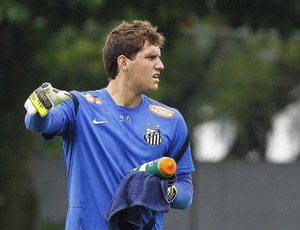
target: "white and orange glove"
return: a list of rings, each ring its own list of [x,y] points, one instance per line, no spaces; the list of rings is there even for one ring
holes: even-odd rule
[[[47,83],[44,83],[32,93],[26,101],[24,105],[24,106],[28,113],[32,116],[36,114],[37,113],[41,116],[43,117],[47,115],[50,110],[55,106],[65,101],[72,99],[72,98],[71,94],[66,91],[53,88],[51,84],[46,82]]]

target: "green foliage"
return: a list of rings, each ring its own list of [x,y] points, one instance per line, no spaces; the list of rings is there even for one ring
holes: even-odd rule
[[[78,90],[86,90],[93,86],[103,87],[106,83],[106,79],[103,68],[100,42],[102,37],[99,33],[102,28],[94,28],[96,25],[87,25],[84,31],[70,26],[62,27],[58,34],[51,39],[49,39],[47,45],[37,52],[37,63],[46,71],[42,78],[55,83],[61,87],[74,88]],[[92,36],[91,33],[95,33]]]
[[[217,1],[216,8],[219,13],[225,18],[227,24],[231,25],[235,27],[248,26],[255,30],[258,30],[262,28],[275,28],[279,30],[281,36],[285,38],[289,37],[295,28],[299,28],[300,24],[299,12],[300,8],[300,1],[290,0],[282,1],[266,0],[262,1],[258,0],[246,0],[242,1],[236,0],[232,0],[230,1]]]
[[[213,65],[208,72],[208,79],[207,86],[208,103],[215,104],[219,115],[229,110],[230,111],[240,118],[244,117],[248,111],[248,109],[260,104],[265,104],[273,94],[274,85],[276,80],[276,71],[274,68],[274,64],[262,59],[263,52],[269,52],[276,57],[276,51],[268,50],[261,50],[256,44],[240,44],[240,42],[234,40],[228,42],[223,48]]]
[[[27,21],[28,21],[30,13],[28,8],[27,8],[23,5],[19,3],[11,1],[3,1],[3,2],[0,9],[0,22],[7,20],[14,24],[22,24]]]

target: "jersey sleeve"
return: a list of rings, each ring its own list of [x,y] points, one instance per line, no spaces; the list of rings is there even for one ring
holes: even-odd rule
[[[177,189],[177,194],[175,198],[170,205],[171,205],[171,208],[178,209],[184,209],[188,208],[192,204],[193,196],[193,186],[192,181],[191,174],[180,174],[182,175],[178,175],[177,182],[176,180],[175,185]]]
[[[177,163],[177,174],[181,174],[190,173],[194,171],[195,171],[194,164],[193,166],[192,156],[189,139],[188,134],[188,129],[184,120],[184,119],[181,114],[177,111],[176,116],[178,116],[176,125],[174,128],[174,134],[171,146],[166,155],[175,159],[177,159],[178,155],[180,154],[179,160]]]
[[[46,131],[42,132],[42,137],[46,140],[50,140],[54,138],[56,136],[60,136],[62,137],[68,134],[73,127],[74,122],[76,119],[75,110],[74,112],[75,108],[73,101],[72,100],[68,100],[68,101],[62,103],[56,106],[56,111],[54,115],[54,109],[51,115],[51,117],[50,124],[54,124],[58,123],[60,124],[59,129],[55,132],[48,132]]]

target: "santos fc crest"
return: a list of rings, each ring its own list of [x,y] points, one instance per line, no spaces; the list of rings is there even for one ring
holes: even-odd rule
[[[162,142],[161,131],[158,129],[156,129],[146,128],[146,131],[144,137],[145,142],[151,145],[156,146],[161,144]]]

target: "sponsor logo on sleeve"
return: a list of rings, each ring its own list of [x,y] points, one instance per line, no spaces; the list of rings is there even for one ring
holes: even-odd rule
[[[84,96],[86,99],[88,101],[92,103],[97,103],[95,104],[100,105],[102,102],[101,98],[95,98],[90,94],[84,94]]]
[[[162,117],[171,119],[174,118],[175,113],[172,110],[164,108],[164,107],[154,105],[150,105],[149,108],[150,111],[156,115]]]

